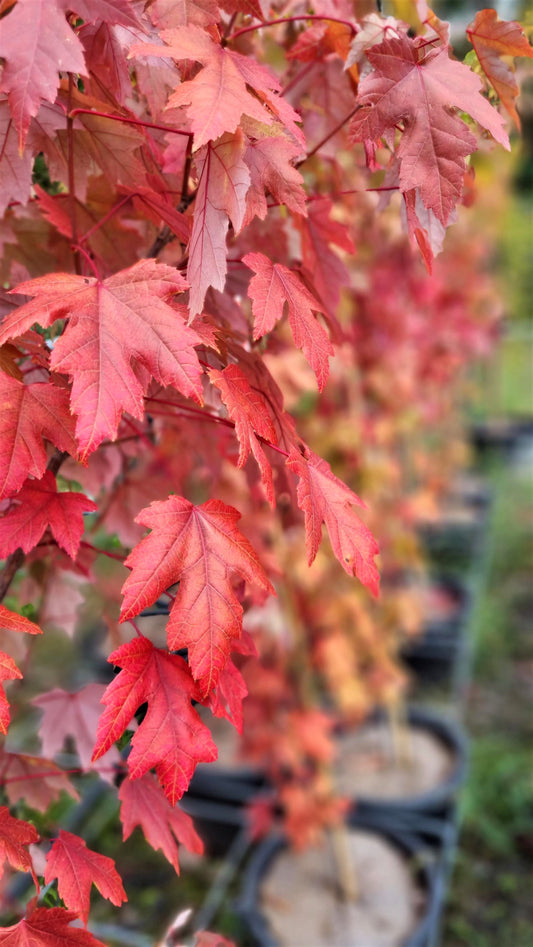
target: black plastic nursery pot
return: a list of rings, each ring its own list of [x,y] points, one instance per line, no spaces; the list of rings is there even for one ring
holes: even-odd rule
[[[406,825],[416,827],[416,816],[428,816],[448,820],[453,813],[457,795],[466,777],[468,765],[468,740],[462,728],[453,721],[425,708],[412,707],[407,710],[407,733],[428,735],[449,757],[450,765],[444,777],[437,785],[423,791],[395,794],[387,780],[387,774],[379,775],[375,782],[379,787],[379,793],[367,793],[358,791],[356,785],[347,793],[345,786],[337,784],[337,790],[353,799],[353,810],[363,818],[381,818],[395,825]],[[344,754],[349,753],[349,731],[346,740],[340,735],[339,758],[346,766]],[[379,723],[383,728],[387,725],[381,713],[368,722],[368,727]]]
[[[484,540],[488,520],[487,509],[468,508],[470,514],[463,519],[443,516],[436,521],[421,523],[418,528],[420,538],[428,556],[435,566],[448,572],[456,572],[463,573],[472,566],[479,554]]]
[[[411,931],[401,942],[401,947],[430,947],[435,943],[445,898],[449,866],[455,841],[455,825],[428,821],[425,838],[406,828],[394,828],[390,822],[352,812],[348,821],[349,827],[362,830],[385,840],[408,862],[425,897],[424,906]],[[281,941],[274,933],[261,903],[263,886],[278,857],[287,850],[287,841],[279,835],[271,835],[255,849],[246,869],[237,910],[245,925],[255,947],[302,947],[301,935],[295,930],[294,939]],[[350,947],[350,942],[344,941],[341,947]],[[316,894],[320,898],[320,888]],[[292,893],[287,891],[287,899]],[[374,947],[371,943],[364,947]]]
[[[210,800],[215,799],[232,806],[244,806],[261,791],[268,787],[266,778],[262,770],[238,764],[232,767],[205,765],[201,764],[196,770],[188,790],[187,797],[202,800]]]
[[[207,855],[214,858],[223,858],[228,852],[237,836],[246,826],[245,809],[241,806],[235,806],[212,799],[206,799],[196,798],[187,793],[180,800],[180,807],[193,819],[195,827],[204,844],[204,850]]]
[[[507,460],[529,440],[533,439],[533,418],[528,416],[509,418],[495,418],[480,422],[471,425],[469,433],[470,441],[478,456],[482,460],[494,457],[499,457]]]
[[[429,634],[425,632],[421,638],[407,643],[402,647],[401,654],[402,661],[416,676],[421,682],[438,683],[448,679],[454,675],[457,665],[462,660],[464,628],[457,627],[452,629]]]
[[[211,799],[192,798],[187,792],[180,801],[180,807],[193,819],[195,827],[203,842],[205,853],[210,856],[216,858],[225,856],[236,837],[246,825],[245,813],[243,808],[230,805]]]
[[[445,596],[449,603],[442,614],[436,612],[427,619],[424,631],[429,637],[433,634],[450,630],[466,622],[471,601],[470,592],[463,578],[454,574],[439,573],[434,575],[431,581],[432,586],[436,593]]]
[[[492,504],[493,492],[490,486],[482,475],[478,475],[467,470],[458,475],[451,485],[451,491],[452,495],[458,498],[464,505],[480,510],[488,510]]]
[[[401,649],[401,659],[420,679],[432,682],[441,681],[454,673],[458,663],[463,657],[466,630],[471,603],[471,594],[461,577],[452,575],[438,575],[435,580],[436,589],[442,588],[443,592],[450,597],[450,610],[446,616],[437,616],[426,621],[420,634],[413,638],[405,641]]]

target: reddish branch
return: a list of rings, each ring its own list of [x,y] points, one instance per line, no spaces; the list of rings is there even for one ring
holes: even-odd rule
[[[126,556],[113,553],[101,548],[94,545],[86,541],[82,540],[80,546],[95,552],[108,558],[113,559],[122,563],[125,561]]]
[[[21,548],[17,548],[6,560],[4,567],[0,576],[0,603],[4,599],[15,576],[18,570],[22,565],[25,559],[25,555]]]
[[[147,397],[144,399],[152,404],[160,404],[174,408],[176,412],[165,412],[153,411],[150,407],[150,413],[159,416],[170,417],[179,416],[177,412],[183,411],[194,414],[198,419],[226,426],[235,430],[235,424],[231,419],[218,416],[198,408],[184,404],[182,405],[177,405],[173,402],[153,397]],[[258,439],[266,446],[277,452],[288,458],[289,453],[267,439],[257,434]]]
[[[342,127],[354,116],[361,106],[357,105],[332,129],[311,149],[301,161],[296,164],[296,167],[300,167],[307,160],[318,152],[333,136],[342,129]]]
[[[74,119],[70,112],[67,115],[67,140],[68,162],[68,173],[69,203],[73,249],[74,266],[77,274],[81,275],[81,263],[79,250],[75,249],[78,243],[77,223],[76,214],[75,179],[74,146],[74,138],[73,131]],[[73,88],[73,78],[69,73],[69,89],[68,94],[70,107]]]
[[[101,228],[126,204],[131,201],[135,194],[129,194],[124,197],[107,212],[104,217],[91,227],[84,235],[79,238],[79,248],[85,242],[97,231]]]
[[[294,15],[296,16],[284,17],[241,28],[227,38],[226,42],[234,41],[238,37],[247,33],[260,29],[286,23],[306,21],[333,22],[347,27],[354,36],[359,31],[354,23],[343,19],[330,16],[316,15]]]
[[[177,129],[169,125],[165,125],[158,123],[153,123],[114,114],[91,109],[77,108],[69,111],[67,117],[72,120],[79,114],[85,114],[108,119],[114,121],[160,130],[184,136],[192,139],[192,133]]]

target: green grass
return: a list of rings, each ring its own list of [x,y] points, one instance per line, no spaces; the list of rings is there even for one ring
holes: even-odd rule
[[[533,225],[533,194],[517,192],[512,196],[502,223],[496,264],[500,289],[504,304],[506,318],[505,333],[492,360],[477,365],[474,371],[474,379],[478,389],[471,406],[473,413],[479,417],[498,417],[512,415],[533,415],[533,275],[531,264],[531,236]]]
[[[470,400],[469,410],[476,419],[509,417],[516,416],[533,416],[533,327],[516,325],[509,328],[508,332],[498,344],[498,348],[491,359],[477,364],[472,370],[474,393]]]
[[[473,737],[471,771],[462,804],[462,829],[459,851],[446,914],[445,947],[533,947],[533,903],[531,896],[533,881],[533,755],[531,750],[533,731],[531,708],[533,657],[533,642],[531,633],[533,549],[531,538],[533,507],[530,482],[508,474],[498,479],[496,508],[492,520],[491,547],[485,591],[477,607],[472,628],[476,638],[474,678],[468,706],[467,725]]]
[[[531,325],[533,318],[531,299],[533,284],[531,265],[531,236],[533,217],[533,197],[530,193],[515,193],[509,203],[508,209],[503,221],[500,242],[501,264],[502,270],[505,274],[505,285],[509,315],[512,321]]]

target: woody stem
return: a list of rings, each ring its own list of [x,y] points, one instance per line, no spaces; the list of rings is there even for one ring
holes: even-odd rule
[[[81,275],[82,270],[80,252],[79,253],[76,213],[75,180],[74,149],[73,118],[70,112],[70,106],[73,88],[73,76],[69,74],[68,98],[69,104],[69,111],[67,115],[67,136],[68,170],[69,206],[71,226],[72,242],[72,247],[75,271],[77,275]]]

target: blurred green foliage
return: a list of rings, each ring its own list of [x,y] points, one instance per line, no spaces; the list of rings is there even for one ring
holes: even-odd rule
[[[533,641],[531,636],[533,547],[531,540],[533,502],[531,478],[501,473],[496,482],[497,499],[492,521],[490,558],[485,591],[476,610],[473,630],[476,640],[475,672],[466,722],[473,736],[471,770],[463,801],[463,827],[447,912],[443,947],[533,947],[533,903],[530,896],[533,883],[533,776],[531,692],[533,661]]]

